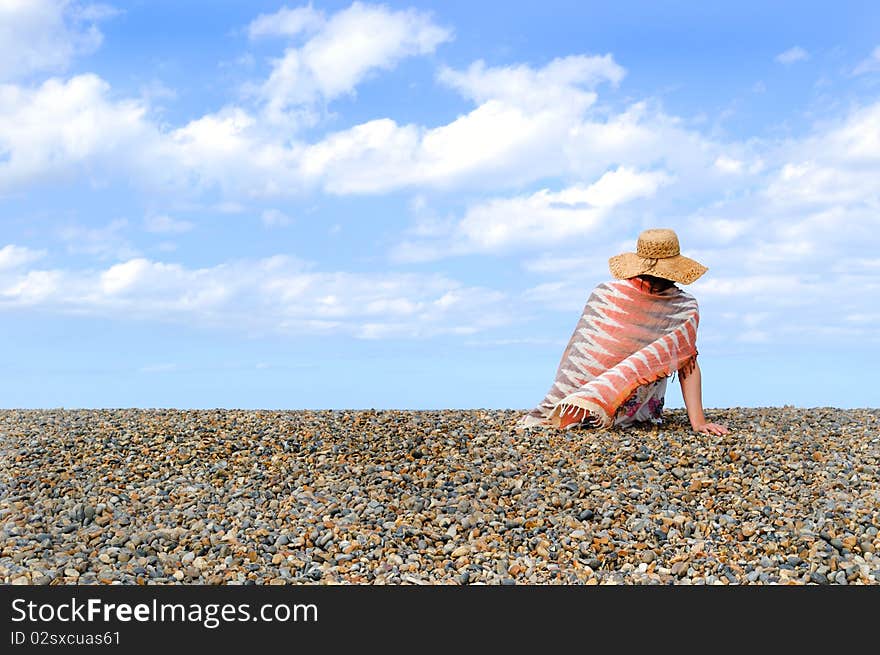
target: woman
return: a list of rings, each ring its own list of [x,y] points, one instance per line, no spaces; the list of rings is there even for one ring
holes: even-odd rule
[[[692,429],[705,434],[723,435],[729,432],[726,426],[706,421],[701,396],[701,372],[697,361],[696,336],[700,312],[695,298],[674,284],[691,284],[709,269],[697,262],[681,255],[677,235],[672,229],[648,229],[639,234],[636,253],[624,253],[609,259],[609,267],[616,280],[599,284],[591,295],[560,362],[554,384],[542,402],[518,422],[520,428],[543,424],[566,429],[579,425],[607,428],[613,425],[623,427],[642,422],[661,423],[667,379],[677,371]]]

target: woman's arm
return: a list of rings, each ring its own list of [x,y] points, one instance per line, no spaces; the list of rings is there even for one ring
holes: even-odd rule
[[[694,362],[692,371],[685,375],[682,368],[678,371],[682,394],[687,410],[688,416],[692,427],[695,431],[709,434],[722,435],[729,433],[727,426],[707,422],[703,411],[701,395],[701,371],[698,363]]]

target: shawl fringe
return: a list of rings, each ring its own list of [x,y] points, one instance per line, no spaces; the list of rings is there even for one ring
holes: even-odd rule
[[[677,370],[680,380],[688,377],[693,371],[696,365],[698,352],[696,352],[691,357],[687,358],[684,362]],[[675,373],[674,371],[672,374],[672,379],[674,379]]]
[[[593,404],[576,399],[572,402],[561,402],[557,404],[549,418],[550,424],[558,428],[568,429],[592,417],[595,427],[604,428],[610,427],[611,422],[602,408]]]

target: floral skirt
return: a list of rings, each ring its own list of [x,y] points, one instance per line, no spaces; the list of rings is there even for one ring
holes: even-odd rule
[[[662,415],[668,378],[664,377],[651,383],[643,385],[635,389],[628,399],[618,408],[613,425],[623,427],[627,427],[640,422],[648,422],[656,424],[662,423]]]

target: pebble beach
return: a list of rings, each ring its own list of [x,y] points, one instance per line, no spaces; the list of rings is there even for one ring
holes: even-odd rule
[[[483,584],[500,585],[543,584],[879,584],[880,575],[880,410],[788,407],[707,409],[707,418],[731,428],[723,438],[692,432],[683,409],[666,409],[663,425],[601,431],[533,428],[517,434],[513,425],[524,410],[350,411],[0,410],[0,582],[7,584]]]

